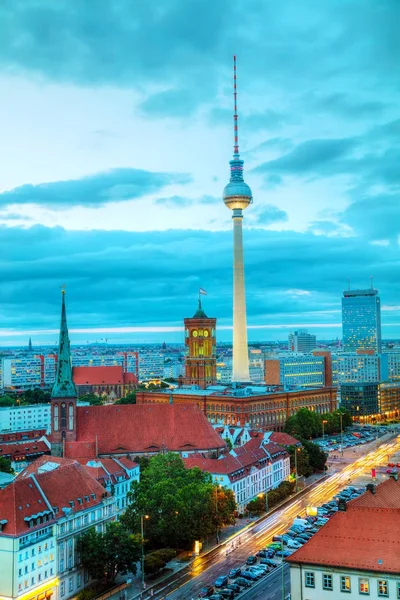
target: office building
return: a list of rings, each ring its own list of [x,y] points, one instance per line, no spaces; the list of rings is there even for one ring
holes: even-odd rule
[[[34,405],[28,405],[4,407],[0,407],[0,432],[7,431],[15,432],[20,431],[25,431],[39,429],[50,430],[50,404],[38,404]]]
[[[223,193],[223,200],[226,206],[232,211],[233,227],[233,365],[232,380],[238,382],[250,382],[249,368],[245,288],[244,271],[243,244],[242,230],[243,212],[253,201],[251,189],[244,181],[243,170],[244,161],[240,159],[238,139],[238,122],[236,76],[236,57],[234,57],[234,145],[233,158],[230,162],[230,181],[225,187]]]
[[[343,350],[346,352],[355,352],[358,350],[371,350],[377,353],[381,353],[381,315],[380,298],[376,289],[371,288],[366,290],[348,290],[343,292],[342,305]]]
[[[289,334],[288,339],[288,348],[289,352],[293,352],[308,353],[313,351],[316,347],[316,335],[309,334],[307,330],[299,330]]]
[[[279,355],[278,357],[265,360],[265,383],[268,385],[275,385],[282,386],[284,390],[288,390],[302,388],[322,388],[326,386],[325,360],[325,356],[315,356],[311,354],[300,354],[290,353]]]

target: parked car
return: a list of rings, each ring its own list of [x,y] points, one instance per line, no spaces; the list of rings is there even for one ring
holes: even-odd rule
[[[220,596],[229,600],[231,600],[234,598],[235,594],[235,592],[231,589],[227,588],[223,588],[223,589],[219,591]]]
[[[241,576],[236,581],[236,583],[242,587],[246,588],[251,587],[252,583],[252,580],[245,578]]]
[[[258,564],[257,565],[251,566],[250,565],[249,570],[254,571],[259,571],[263,573],[267,573],[268,572],[268,568],[266,565]]]
[[[219,593],[215,593],[211,595],[208,600],[221,600],[221,597]]]
[[[236,577],[240,576],[241,572],[241,569],[239,568],[235,568],[231,569],[228,575],[228,577],[232,579],[232,578],[236,578]]]
[[[260,560],[260,564],[264,564],[272,568],[276,568],[278,565],[279,564],[272,560],[267,558],[264,558]]]
[[[277,552],[276,555],[282,557],[287,557],[291,555],[291,554],[292,553],[287,550],[281,550]]]
[[[257,563],[257,557],[252,555],[248,557],[246,561],[246,565],[253,565]]]
[[[215,582],[215,587],[220,588],[221,588],[228,584],[228,578],[225,574],[224,576],[219,576]]]
[[[202,587],[199,593],[199,598],[205,598],[212,595],[214,591],[214,587],[212,586],[205,586],[203,587]]]
[[[272,537],[272,541],[275,542],[281,542],[282,540],[282,536],[280,535],[276,535]]]
[[[297,549],[301,547],[301,545],[298,541],[294,540],[292,540],[288,542],[288,549],[293,548],[293,549]]]
[[[227,588],[230,589],[231,589],[236,593],[240,593],[241,589],[240,585],[234,582],[229,584],[228,584]]]
[[[242,577],[246,578],[244,579],[249,579],[253,581],[257,580],[261,575],[262,574],[257,574],[247,570],[242,572]]]

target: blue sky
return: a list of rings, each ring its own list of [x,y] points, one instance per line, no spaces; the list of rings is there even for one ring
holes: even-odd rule
[[[246,212],[244,231],[249,339],[284,339],[291,328],[307,327],[322,340],[341,336],[340,297],[350,278],[352,287],[368,287],[371,274],[383,300],[383,337],[400,337],[399,228],[400,134],[398,65],[400,61],[400,5],[397,0],[340,0],[279,3],[267,0],[170,0],[136,3],[126,0],[3,0],[0,7],[0,254],[2,281],[0,287],[0,345],[24,342],[29,333],[38,342],[54,341],[59,321],[60,286],[66,283],[72,342],[107,338],[117,341],[179,341],[182,318],[194,312],[198,286],[206,288],[205,311],[218,318],[221,340],[229,340],[231,320],[232,252],[231,217],[220,197],[228,178],[232,144],[232,55],[238,55],[239,121],[240,147],[245,164],[245,179],[253,190],[254,202]]]

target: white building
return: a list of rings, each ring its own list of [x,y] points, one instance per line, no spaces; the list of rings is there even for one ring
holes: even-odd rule
[[[164,355],[158,351],[150,350],[147,352],[141,350],[139,353],[139,381],[156,378],[162,378],[164,375]]]
[[[100,531],[107,522],[116,518],[116,499],[105,491],[104,487],[81,465],[75,461],[44,456],[29,467],[4,489],[0,491],[0,596],[9,599],[41,599],[66,600],[74,596],[82,589],[89,579],[79,562],[76,550],[77,536],[93,525]]]
[[[304,388],[321,388],[325,387],[326,374],[325,373],[325,360],[323,356],[315,356],[312,354],[294,353],[281,353],[273,358],[269,358],[265,360],[265,383],[270,384],[279,385],[283,386],[285,390]]]
[[[371,599],[385,598],[400,599],[400,483],[390,478],[377,487],[371,486],[371,490],[349,503],[344,511],[337,512],[321,530],[301,548],[286,560],[290,563],[291,591],[291,600],[342,600],[367,596]]]
[[[288,337],[288,348],[289,352],[295,352],[308,353],[313,351],[316,347],[316,335],[309,334],[307,330],[299,330],[292,333],[290,333]]]
[[[36,429],[46,429],[46,431],[50,431],[50,404],[39,404],[35,405],[29,405],[6,407],[0,407],[0,432],[5,431],[26,431]]]
[[[243,514],[248,503],[260,494],[275,488],[290,476],[290,456],[283,448],[272,442],[268,442],[268,437],[262,437],[257,439],[252,439],[242,446],[231,451],[228,455],[224,455],[217,459],[206,458],[199,454],[193,455],[185,459],[185,463],[188,468],[198,467],[202,470],[210,473],[217,484],[230,489],[234,492],[237,505],[238,512]]]

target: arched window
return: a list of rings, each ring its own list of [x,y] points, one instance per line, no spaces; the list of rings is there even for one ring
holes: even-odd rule
[[[54,421],[53,426],[54,424],[54,431],[58,431],[59,427],[59,408],[58,404],[55,404],[53,409]]]
[[[69,406],[69,414],[68,416],[69,424],[68,426],[69,430],[73,430],[74,426],[74,408],[73,403],[70,403]]]
[[[61,429],[66,429],[67,425],[67,416],[66,405],[67,404],[63,403],[61,405]]]
[[[231,412],[234,413],[235,411],[235,407],[233,404],[231,407]]]

